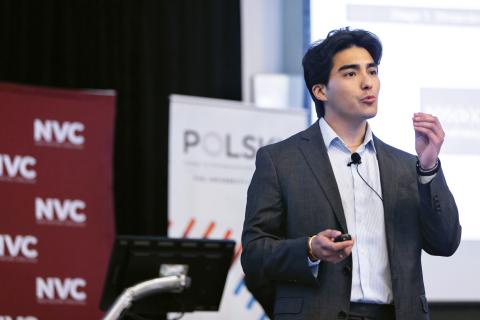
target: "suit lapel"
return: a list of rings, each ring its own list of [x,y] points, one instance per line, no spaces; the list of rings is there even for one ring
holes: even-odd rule
[[[397,199],[398,181],[398,168],[395,167],[395,157],[386,149],[386,145],[380,140],[374,136],[374,141],[377,152],[377,155],[379,166],[384,212],[387,243],[390,258],[392,256],[395,242],[394,213],[395,204]]]
[[[343,232],[348,232],[347,226],[340,195],[324,142],[319,126],[318,121],[316,121],[313,125],[302,133],[299,144],[300,149],[320,186],[327,198],[341,227]]]

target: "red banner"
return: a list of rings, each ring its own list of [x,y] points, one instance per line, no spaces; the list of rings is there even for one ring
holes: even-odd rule
[[[112,163],[113,126],[115,97],[107,91],[79,91],[38,88],[0,83],[0,319],[18,320],[63,319],[99,319],[102,315],[98,307],[113,238]]]

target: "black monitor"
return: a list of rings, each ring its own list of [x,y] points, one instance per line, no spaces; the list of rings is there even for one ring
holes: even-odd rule
[[[159,277],[161,268],[175,264],[185,265],[188,269],[187,275],[191,280],[190,287],[179,293],[157,293],[134,302],[128,312],[148,317],[156,317],[169,312],[218,311],[227,276],[233,257],[235,242],[231,240],[178,239],[159,237],[117,236],[112,252],[100,306],[101,310],[108,310],[118,297],[125,289],[141,282]]]

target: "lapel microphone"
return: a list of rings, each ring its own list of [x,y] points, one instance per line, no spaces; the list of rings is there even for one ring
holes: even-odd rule
[[[379,199],[383,202],[383,199],[379,194],[364,178],[360,173],[358,167],[358,165],[362,163],[361,160],[361,156],[356,152],[355,152],[351,154],[351,161],[346,165],[350,167],[353,163],[354,164],[356,165],[356,169],[359,176],[368,187],[377,195]]]
[[[348,166],[352,166],[350,165],[355,164],[357,165],[362,163],[361,160],[361,156],[356,152],[355,152],[351,154],[351,161],[346,165]]]

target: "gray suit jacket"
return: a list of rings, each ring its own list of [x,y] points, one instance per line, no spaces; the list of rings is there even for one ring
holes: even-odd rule
[[[318,278],[314,277],[307,263],[307,237],[326,229],[335,229],[348,232],[339,192],[317,121],[309,128],[281,142],[261,148],[257,151],[256,168],[248,192],[247,206],[242,239],[243,251],[241,259],[247,286],[271,317],[278,319],[336,319],[348,314],[352,279],[352,261],[351,257],[337,264],[322,262],[319,266]],[[386,234],[391,273],[396,319],[403,320],[428,319],[428,306],[425,296],[421,264],[421,253],[422,249],[430,254],[446,256],[452,255],[460,244],[461,232],[455,201],[448,188],[441,170],[429,184],[419,184],[416,172],[416,157],[387,145],[374,136],[380,171],[384,208]]]

